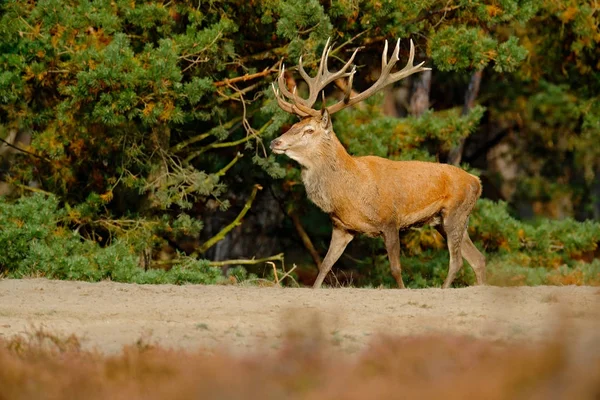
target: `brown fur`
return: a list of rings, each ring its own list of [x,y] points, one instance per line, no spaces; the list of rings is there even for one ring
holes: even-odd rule
[[[325,110],[321,117],[307,117],[270,144],[275,153],[284,154],[299,162],[302,167],[302,177],[309,199],[330,215],[334,226],[330,248],[322,264],[314,287],[319,288],[325,277],[356,233],[363,233],[373,237],[382,236],[385,242],[392,272],[399,286],[403,289],[400,264],[400,247],[398,231],[416,224],[428,223],[434,225],[441,224],[440,232],[446,236],[450,255],[449,273],[442,287],[449,287],[456,273],[462,266],[463,256],[475,270],[478,285],[485,283],[485,258],[472,243],[466,230],[469,216],[481,192],[481,185],[478,178],[452,165],[415,161],[393,161],[375,156],[353,157],[348,154],[332,130],[329,114]]]

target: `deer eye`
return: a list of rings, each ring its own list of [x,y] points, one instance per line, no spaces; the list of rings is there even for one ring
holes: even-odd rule
[[[304,130],[304,133],[311,134],[315,133],[314,132],[314,129],[310,128],[308,128]]]

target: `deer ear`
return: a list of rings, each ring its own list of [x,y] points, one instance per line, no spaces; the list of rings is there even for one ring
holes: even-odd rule
[[[323,108],[321,111],[321,126],[322,128],[327,130],[330,128],[331,122],[329,113],[326,108]]]

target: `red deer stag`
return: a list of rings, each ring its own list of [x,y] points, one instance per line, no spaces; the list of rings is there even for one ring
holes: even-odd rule
[[[467,231],[469,216],[481,192],[481,185],[478,178],[452,165],[415,161],[394,161],[374,156],[354,157],[348,154],[333,131],[330,115],[367,98],[383,88],[412,74],[427,70],[422,63],[413,66],[414,46],[411,39],[409,61],[402,70],[392,73],[392,69],[399,59],[399,39],[391,59],[387,60],[387,40],[382,55],[381,75],[373,85],[364,92],[356,94],[351,90],[356,67],[347,72],[358,50],[354,52],[347,63],[336,73],[329,72],[327,65],[331,47],[328,41],[323,52],[316,76],[310,77],[304,70],[301,57],[297,70],[308,85],[310,95],[305,99],[298,96],[295,87],[291,92],[286,86],[283,66],[278,77],[278,89],[272,85],[279,107],[302,118],[280,137],[272,141],[270,146],[274,153],[286,155],[299,163],[302,169],[302,178],[309,199],[331,216],[333,231],[329,249],[323,261],[313,288],[319,288],[327,274],[356,234],[361,233],[374,237],[383,236],[390,263],[391,272],[400,288],[404,288],[401,272],[399,230],[418,224],[442,225],[437,228],[446,238],[450,256],[449,271],[442,288],[449,288],[465,257],[475,272],[477,284],[485,284],[485,258],[472,243]],[[347,77],[347,88],[343,99],[327,108],[323,105],[321,110],[312,109],[319,93],[330,83]]]

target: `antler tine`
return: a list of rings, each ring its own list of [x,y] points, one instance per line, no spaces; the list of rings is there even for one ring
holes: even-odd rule
[[[388,46],[388,42],[389,41],[385,40],[384,51],[383,49],[382,56],[382,72],[387,65],[388,64],[387,59]]]
[[[303,56],[301,55],[299,59],[298,69],[301,76],[306,82],[308,82],[312,81],[313,77],[312,79],[306,72],[303,67],[303,63],[302,60]]]
[[[297,94],[297,86],[294,86],[294,88],[292,94],[292,98],[293,102],[292,106],[296,108],[306,115],[310,115],[315,116],[319,115],[319,111],[312,109],[312,104],[311,106],[307,106],[304,99],[300,98]]]
[[[414,73],[428,70],[432,69],[427,67],[422,67],[425,62],[424,61],[416,65],[417,66],[413,65],[415,52],[414,44],[411,38],[410,42],[410,46],[409,59],[405,66],[402,70],[395,73],[390,76],[390,81],[394,82],[410,75]]]
[[[281,98],[281,94],[280,93],[276,88],[274,83],[272,83],[271,86],[275,97],[277,101],[280,108],[289,113],[295,113],[292,104],[287,102]]]
[[[391,58],[388,64],[387,58],[388,44],[386,39],[384,49],[385,59],[385,63],[382,62],[382,68],[381,77],[386,77],[395,65],[399,58],[400,42],[399,38],[395,47]]]
[[[316,112],[309,112],[301,105],[286,101],[283,97],[284,96],[293,101],[298,97],[295,94],[295,87],[294,89],[294,93],[290,93],[282,79],[279,79],[278,82],[279,89],[274,86],[276,85],[272,82],[271,86],[274,93],[276,99],[280,108],[289,113],[295,114],[301,117],[305,117],[311,115],[315,116],[319,114]],[[283,78],[283,73],[281,73],[279,78]],[[286,97],[285,93],[290,94]],[[282,96],[282,91],[284,92]]]
[[[289,99],[293,98],[292,97],[292,93],[288,90],[287,85],[284,78],[285,66],[283,63],[281,69],[278,79],[278,83],[279,89],[283,95]]]
[[[330,44],[331,37],[328,37],[328,39],[323,50],[317,75],[315,79],[323,74],[323,70],[327,70],[327,64],[330,48],[329,44]]]
[[[282,67],[278,79],[278,85],[279,89],[276,93],[279,106],[284,110],[298,115],[304,117],[311,115],[315,116],[318,115],[318,111],[313,110],[307,105],[305,100],[299,97],[296,93],[297,87],[294,87],[293,92],[290,92],[285,81],[284,72],[285,74],[285,66],[282,62]],[[290,101],[283,100],[284,97],[290,100]]]
[[[400,39],[398,39],[393,54],[391,63],[392,62],[394,65],[399,59],[400,41]],[[412,48],[412,39],[411,41],[411,50]],[[411,61],[410,61],[408,62],[413,62]],[[412,58],[411,59],[412,61]]]
[[[407,63],[407,65],[413,66],[415,49],[414,48],[414,44],[411,38],[410,41],[410,48],[409,59]]]
[[[331,43],[331,38],[329,38],[323,50],[320,61],[317,73],[314,77],[310,77],[303,68],[302,58],[299,59],[298,69],[301,76],[307,83],[309,87],[309,97],[305,99],[296,96],[294,100],[295,104],[304,106],[306,111],[306,109],[311,109],[318,98],[319,94],[325,87],[336,79],[345,78],[350,76],[350,72],[346,72],[354,60],[355,57],[360,48],[355,50],[350,58],[342,68],[338,71],[333,73],[328,70],[328,59],[334,46]]]
[[[352,91],[353,79],[354,75],[356,71],[356,66],[353,66],[353,68],[348,79],[347,85],[344,97],[344,103],[346,104],[349,102]]]

